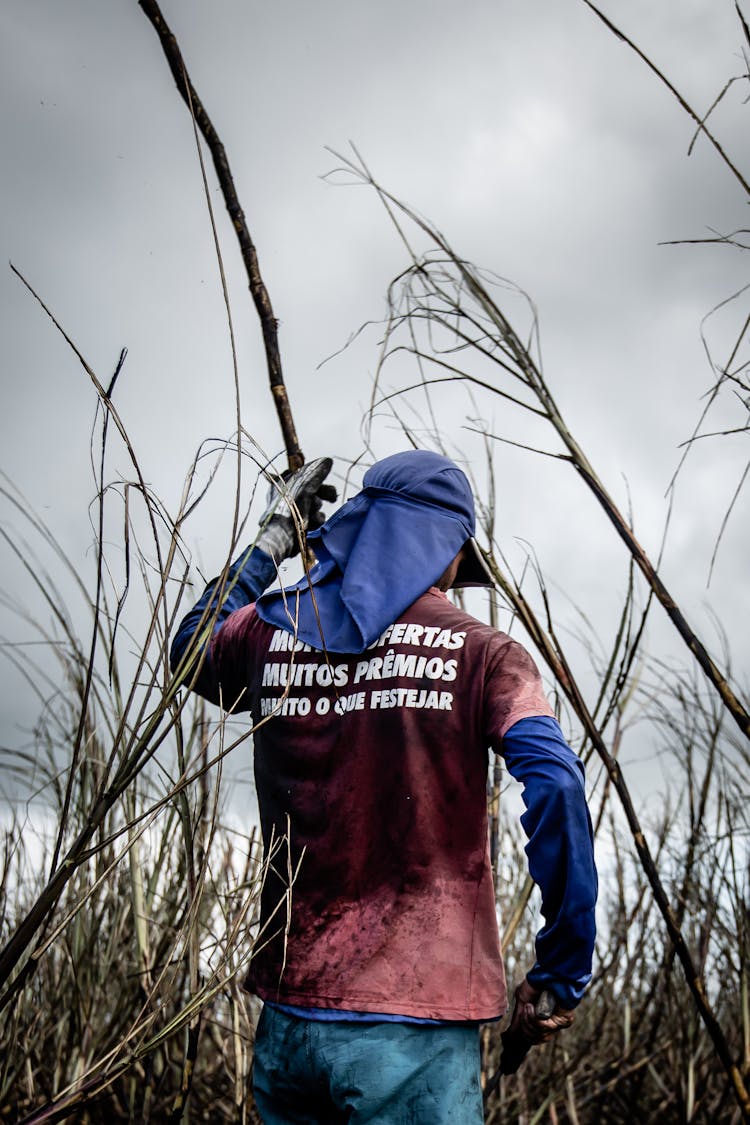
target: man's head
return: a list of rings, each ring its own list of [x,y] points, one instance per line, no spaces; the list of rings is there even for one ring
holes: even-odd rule
[[[462,547],[448,566],[442,576],[433,584],[441,591],[446,592],[454,586],[460,566],[464,558],[466,548]]]
[[[442,520],[450,519],[455,529],[452,539],[462,547],[457,555],[451,558],[446,570],[434,584],[444,591],[455,586],[491,586],[493,580],[482,559],[474,539],[476,523],[474,501],[470,484],[464,472],[448,457],[426,450],[409,450],[385,458],[375,463],[364,476],[362,492],[374,498],[387,499],[388,496],[418,505],[424,511],[434,510],[436,518]],[[398,549],[398,543],[393,543],[393,549]]]
[[[447,589],[451,586],[489,586],[493,583],[474,542],[475,518],[473,495],[466,474],[449,458],[427,450],[412,450],[380,460],[366,472],[361,490],[307,537],[319,563],[285,591],[269,591],[258,600],[257,612],[263,620],[286,629],[308,644],[335,652],[362,652],[415,601],[437,582]]]

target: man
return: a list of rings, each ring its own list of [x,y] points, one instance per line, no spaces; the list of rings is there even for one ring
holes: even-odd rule
[[[486,798],[488,747],[503,755],[510,773],[523,783],[530,872],[541,888],[545,923],[536,940],[537,961],[517,992],[512,1027],[522,1046],[541,1041],[568,1024],[590,978],[597,882],[581,764],[565,743],[531,658],[518,643],[454,607],[445,594],[452,586],[492,584],[475,544],[474,502],[465,474],[449,459],[428,451],[409,451],[379,461],[365,474],[362,491],[320,526],[330,460],[316,461],[288,480],[284,498],[267,512],[254,548],[232,567],[219,613],[214,583],[183,622],[173,644],[172,663],[177,670],[208,619],[217,618],[194,688],[228,710],[250,710],[254,724],[255,774],[268,872],[262,894],[260,929],[246,986],[265,1000],[256,1038],[254,1080],[256,1102],[266,1125],[287,1122],[479,1123],[483,1121],[477,1023],[500,1018],[508,1007],[489,858]],[[263,594],[281,561],[299,547],[291,513],[304,527],[319,562],[295,586]],[[552,997],[552,1014],[535,1011],[543,989]]]

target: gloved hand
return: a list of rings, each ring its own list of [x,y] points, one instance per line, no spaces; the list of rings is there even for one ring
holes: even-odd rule
[[[514,1009],[510,1025],[502,1035],[503,1049],[499,1071],[504,1074],[515,1073],[531,1047],[547,1041],[560,1031],[570,1026],[574,1019],[574,1013],[559,1007],[552,993],[548,990],[538,991],[525,978],[516,990]]]
[[[321,526],[325,519],[322,509],[322,502],[335,501],[337,494],[335,487],[323,482],[330,471],[333,463],[331,458],[325,457],[307,463],[294,473],[284,472],[279,482],[272,482],[269,491],[266,509],[260,519],[261,532],[255,545],[272,557],[277,564],[299,552],[301,539],[306,530],[313,530]]]

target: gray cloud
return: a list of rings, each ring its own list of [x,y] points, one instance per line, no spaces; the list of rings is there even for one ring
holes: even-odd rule
[[[519,282],[539,308],[546,371],[577,435],[623,504],[629,479],[640,534],[655,552],[666,510],[663,495],[712,375],[700,343],[700,319],[745,280],[743,255],[717,247],[660,247],[658,242],[745,224],[744,196],[704,139],[686,156],[693,127],[665,89],[579,2],[378,3],[200,3],[164,3],[198,89],[225,142],[277,313],[290,390],[306,450],[354,457],[376,357],[376,331],[319,371],[316,367],[364,321],[382,315],[384,286],[405,264],[404,251],[372,193],[322,182],[337,161],[323,146],[345,149],[351,137],[385,185],[434,220],[461,253]],[[174,506],[190,459],[202,437],[232,432],[232,377],[226,323],[191,129],[151,28],[136,5],[11,0],[4,6],[2,46],[2,249],[39,289],[105,382],[123,345],[131,350],[117,395],[155,490]],[[85,375],[14,276],[1,274],[4,468],[48,516],[85,569],[91,487],[87,446],[95,401]],[[526,455],[497,450],[503,536],[531,539],[546,567],[575,598],[590,598],[603,618],[613,611],[612,568],[620,565],[617,541],[575,482]],[[739,655],[745,657],[748,596],[739,561],[747,555],[746,507],[732,521],[710,592],[704,586],[713,540],[743,459],[737,441],[695,448],[678,497],[664,568],[706,629],[708,605],[726,620]],[[729,76],[739,71],[740,31],[730,2],[629,3],[626,27],[703,113]],[[265,381],[258,330],[219,195],[211,181],[236,322],[247,428],[272,452],[281,447]],[[740,89],[734,88],[715,117],[723,142],[741,159],[746,148]],[[208,570],[220,560],[228,513],[215,511],[191,533]],[[441,414],[452,440],[481,455],[461,426],[469,406],[448,396]],[[716,355],[725,354],[736,321],[717,321]],[[383,451],[397,438],[379,428]]]

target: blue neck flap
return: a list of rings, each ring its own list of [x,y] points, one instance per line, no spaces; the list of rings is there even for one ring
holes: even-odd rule
[[[396,454],[374,464],[363,477],[363,490],[346,503],[316,531],[307,536],[319,562],[294,585],[260,596],[256,611],[265,622],[288,631],[315,648],[340,653],[359,653],[372,644],[417,598],[438,581],[465,542],[475,534],[474,500],[466,476],[450,459],[430,451],[418,450]]]

